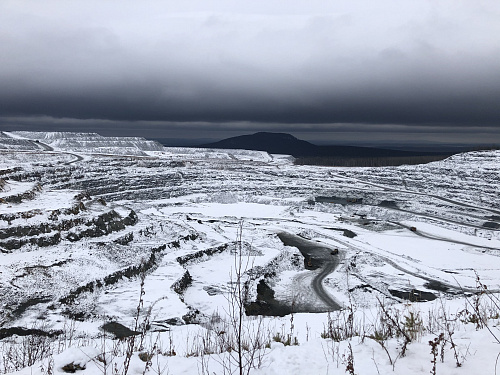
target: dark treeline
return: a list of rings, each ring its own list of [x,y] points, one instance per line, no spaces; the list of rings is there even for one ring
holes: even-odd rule
[[[335,166],[350,167],[375,167],[392,166],[409,165],[422,164],[445,159],[451,155],[426,155],[424,156],[409,156],[387,157],[346,158],[340,157],[303,157],[295,159],[294,164],[299,165]]]
[[[476,151],[487,151],[500,150],[500,145],[490,145],[486,146],[479,146],[470,148],[463,152]]]

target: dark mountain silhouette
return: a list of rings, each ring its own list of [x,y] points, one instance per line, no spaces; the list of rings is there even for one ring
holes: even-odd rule
[[[197,147],[224,149],[241,149],[265,151],[272,154],[286,154],[291,155],[297,158],[304,157],[330,157],[353,158],[368,158],[405,157],[430,155],[430,153],[383,149],[366,147],[348,146],[319,146],[297,138],[289,134],[284,133],[259,132],[254,134],[238,136],[225,139],[217,142],[205,144]]]

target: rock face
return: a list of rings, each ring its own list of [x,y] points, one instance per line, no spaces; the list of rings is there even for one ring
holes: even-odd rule
[[[23,201],[28,200],[32,200],[37,194],[41,192],[42,188],[40,184],[36,184],[33,188],[27,191],[20,193],[12,195],[4,196],[1,200],[5,203],[20,203]]]
[[[84,223],[87,228],[81,231],[75,231],[68,234],[67,239],[73,242],[77,241],[85,237],[100,237],[114,232],[123,230],[126,226],[135,225],[138,220],[137,214],[132,209],[129,214],[129,215],[123,218],[115,211],[111,210],[95,218],[90,222]]]
[[[101,326],[101,330],[102,329],[107,332],[113,334],[117,339],[121,339],[135,335],[137,335],[141,333],[132,330],[120,323],[116,322],[108,322]]]
[[[89,220],[78,216],[53,223],[51,222],[43,222],[36,225],[24,226],[13,226],[0,229],[0,251],[5,253],[18,249],[27,244],[43,247],[51,246],[59,243],[64,239],[74,242],[86,237],[92,238],[99,237],[122,230],[129,226],[135,225],[138,220],[137,215],[132,209],[127,217],[120,216],[116,211],[112,210],[95,217]]]
[[[10,239],[6,241],[0,241],[0,250],[3,254],[14,250],[19,249],[25,245],[34,245],[40,247],[45,247],[58,244],[61,240],[61,236],[60,233],[54,233],[56,234],[28,238],[22,239]]]
[[[181,295],[183,294],[186,289],[190,286],[193,280],[189,272],[190,271],[186,271],[180,279],[178,280],[172,285],[172,289],[177,293]]]

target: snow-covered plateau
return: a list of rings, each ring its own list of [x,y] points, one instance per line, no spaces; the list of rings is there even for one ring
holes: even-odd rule
[[[262,151],[168,148],[142,138],[122,138],[80,133],[0,132],[0,373],[45,374],[75,371],[82,374],[343,374],[500,374],[500,297],[500,151],[478,151],[460,154],[424,165],[372,168],[296,166],[288,155],[270,155]]]

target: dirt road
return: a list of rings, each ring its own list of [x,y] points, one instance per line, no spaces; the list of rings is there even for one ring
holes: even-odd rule
[[[324,288],[323,282],[326,277],[335,270],[339,263],[338,251],[314,241],[304,239],[304,238],[286,232],[282,232],[277,235],[286,246],[292,246],[298,248],[304,257],[306,270],[319,270],[318,274],[312,277],[311,284],[312,290],[321,301],[331,310],[340,310],[341,307]]]

